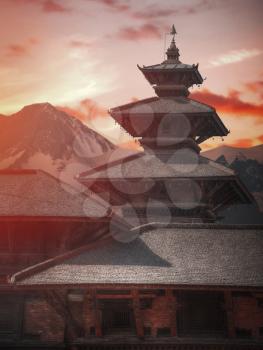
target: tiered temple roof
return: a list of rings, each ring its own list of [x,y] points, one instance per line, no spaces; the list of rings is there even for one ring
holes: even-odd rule
[[[139,140],[144,149],[144,153],[110,162],[106,165],[80,175],[79,180],[97,192],[111,192],[110,198],[111,204],[118,205],[128,202],[133,204],[139,216],[144,216],[142,208],[147,206],[147,201],[152,198],[161,199],[171,211],[173,221],[182,220],[182,215],[191,220],[212,221],[216,220],[218,211],[232,204],[250,203],[254,200],[242,183],[230,169],[200,156],[200,144],[211,137],[216,136],[225,137],[229,132],[223,123],[213,107],[207,105],[189,98],[189,87],[201,84],[203,80],[198,70],[198,65],[185,65],[179,59],[179,51],[174,41],[175,30],[173,26],[171,33],[173,37],[171,44],[167,51],[167,59],[160,64],[139,68],[149,82],[153,86],[158,97],[149,98],[120,106],[110,109],[109,113],[128,133]],[[176,210],[175,206],[183,209],[179,202],[171,199],[171,193],[174,189],[167,189],[167,181],[177,189],[183,188],[186,183],[185,179],[191,180],[194,184],[183,189],[185,196],[192,191],[190,197],[195,198],[196,192],[194,187],[198,187],[202,193],[189,211]],[[140,195],[126,196],[130,188],[135,188],[134,179],[142,181],[149,184],[154,182],[154,186],[149,186],[149,190]]]

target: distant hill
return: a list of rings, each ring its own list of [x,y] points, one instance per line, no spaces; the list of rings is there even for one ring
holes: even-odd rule
[[[238,148],[227,146],[221,146],[211,150],[201,153],[206,157],[214,160],[219,163],[229,167],[234,170],[238,176],[255,198],[255,204],[247,205],[235,205],[228,208],[221,212],[220,214],[224,218],[219,222],[230,224],[263,224],[263,145],[259,145],[251,148]]]
[[[258,193],[253,193],[255,200],[255,204],[245,205],[234,205],[227,208],[220,212],[219,214],[223,218],[218,222],[226,224],[263,224],[263,192]]]
[[[222,156],[226,159],[227,163],[231,164],[235,159],[245,160],[246,159],[251,159],[256,160],[261,163],[263,163],[263,144],[260,145],[248,148],[239,148],[225,145],[206,151],[202,152],[202,155],[210,159],[215,160]]]
[[[263,163],[258,162],[257,160],[249,159],[243,160],[235,159],[230,165],[231,168],[238,174],[240,178],[246,185],[250,192],[263,192]]]
[[[27,106],[17,113],[9,116],[0,116],[0,169],[7,168],[32,168],[45,170],[53,175],[57,176],[62,170],[71,165],[76,168],[76,173],[92,167],[97,164],[97,160],[101,158],[105,158],[105,154],[110,154],[118,148],[102,136],[85,125],[77,119],[57,109],[49,103],[41,103]],[[74,176],[74,168],[71,175]]]

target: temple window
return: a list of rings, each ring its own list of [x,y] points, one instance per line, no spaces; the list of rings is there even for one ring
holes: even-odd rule
[[[133,311],[132,306],[132,301],[127,299],[128,300],[120,300],[122,299],[113,300],[108,299],[108,300],[101,300],[102,320],[103,335],[120,334],[136,334],[135,324]]]
[[[152,298],[142,298],[144,299],[140,299],[140,309],[144,310],[145,309],[150,309],[152,308],[152,304],[153,302]]]
[[[171,336],[171,329],[168,327],[164,327],[162,328],[158,328],[157,331],[157,337],[167,337]]]
[[[235,331],[236,333],[236,337],[241,338],[251,338],[252,336],[252,331],[251,329],[241,328],[236,328]]]

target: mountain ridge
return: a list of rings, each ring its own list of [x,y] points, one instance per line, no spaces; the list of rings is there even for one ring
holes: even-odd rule
[[[225,145],[224,145],[205,151],[202,152],[202,155],[208,158],[213,160],[217,160],[219,157],[223,155],[228,163],[230,164],[236,159],[251,159],[256,160],[261,163],[263,163],[263,144],[259,145],[247,148],[243,148]]]
[[[96,164],[96,159],[101,157],[108,153],[115,151],[117,147],[101,135],[84,124],[79,120],[58,109],[49,103],[39,103],[26,106],[16,113],[8,116],[0,115],[0,169],[9,168],[35,168],[44,170],[55,176],[59,176],[59,173],[69,165],[78,164],[81,170],[88,169]]]

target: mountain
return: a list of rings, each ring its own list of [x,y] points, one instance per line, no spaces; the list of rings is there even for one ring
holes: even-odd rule
[[[223,146],[201,153],[206,157],[214,160],[219,163],[229,167],[235,171],[235,172],[254,197],[255,203],[248,205],[235,205],[231,206],[220,213],[222,217],[220,221],[221,223],[230,224],[263,224],[263,145],[259,145],[251,148],[238,148],[227,146]]]
[[[261,163],[263,163],[263,144],[260,145],[248,148],[238,148],[230,146],[225,145],[206,151],[202,152],[202,155],[210,159],[215,160],[222,156],[226,159],[227,163],[231,164],[235,159],[243,160],[248,159],[256,160]]]
[[[258,224],[263,225],[263,192],[255,192],[251,194],[254,196],[255,202],[252,204],[234,205],[227,208],[220,212],[219,215],[223,218],[218,221],[222,224]]]
[[[118,148],[96,132],[92,130],[75,118],[57,109],[49,103],[41,103],[27,106],[17,113],[9,116],[0,116],[0,169],[7,168],[34,168],[44,170],[58,177],[64,170],[69,169],[73,177],[78,173],[96,165],[98,161],[105,158],[105,155],[110,154]]]
[[[238,159],[235,159],[230,165],[231,169],[235,170],[236,173],[245,185],[246,185],[250,192],[254,193],[255,192],[263,192],[263,163],[259,163],[258,161],[251,159],[242,160]]]

